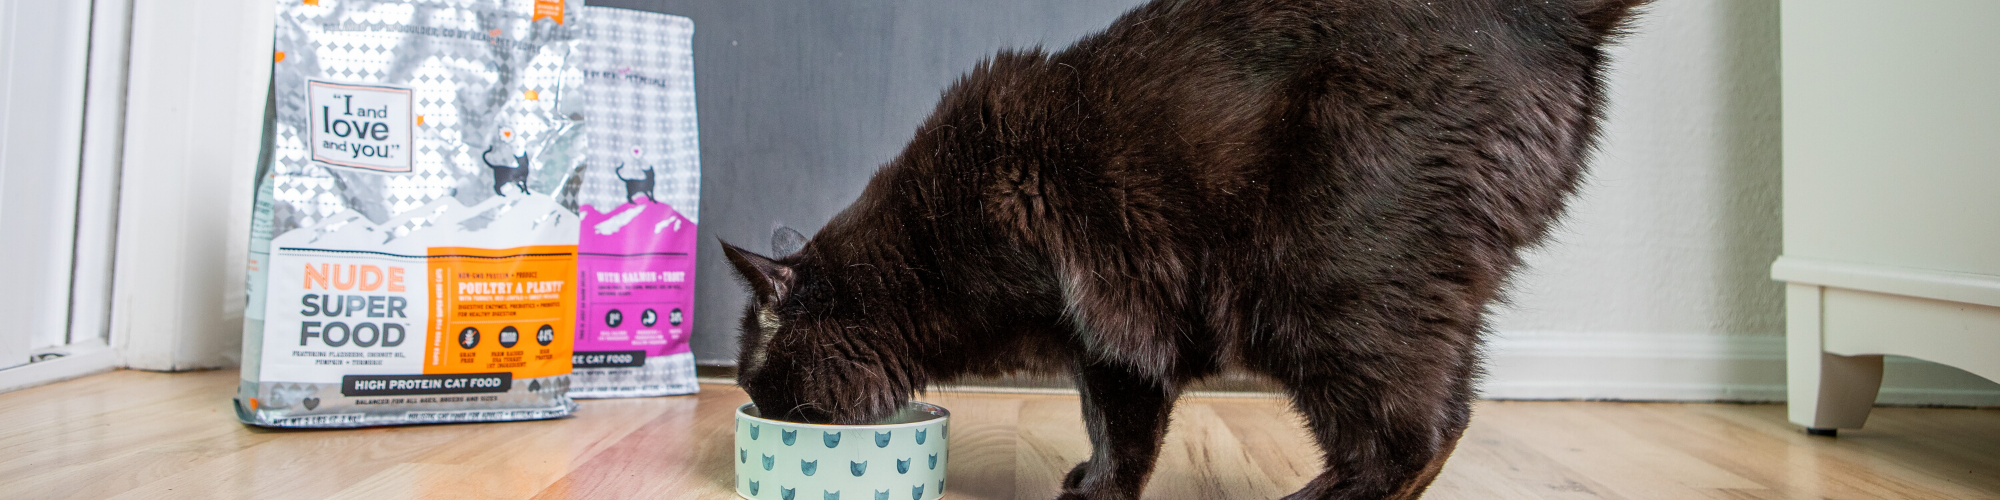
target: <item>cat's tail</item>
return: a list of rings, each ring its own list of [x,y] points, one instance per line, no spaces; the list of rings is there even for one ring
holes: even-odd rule
[[[1588,31],[1594,45],[1616,39],[1626,34],[1630,23],[1639,8],[1649,3],[1652,0],[1571,0],[1575,17]]]

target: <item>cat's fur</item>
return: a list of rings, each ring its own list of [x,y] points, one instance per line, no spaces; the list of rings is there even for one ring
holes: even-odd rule
[[[878,171],[859,198],[797,252],[771,259],[725,245],[725,254],[755,293],[744,316],[739,383],[768,414],[851,424],[882,417],[929,384],[965,375],[1027,371],[1075,375],[1094,451],[1063,480],[1063,498],[1137,498],[1152,468],[1176,395],[1190,382],[1232,367],[1271,377],[1286,387],[1325,453],[1326,470],[1292,498],[1410,498],[1423,493],[1468,423],[1486,306],[1496,298],[1522,247],[1539,241],[1579,182],[1604,104],[1604,44],[1618,35],[1638,0],[1159,0],[1138,8],[1063,52],[1002,51],[953,85],[901,155]]]

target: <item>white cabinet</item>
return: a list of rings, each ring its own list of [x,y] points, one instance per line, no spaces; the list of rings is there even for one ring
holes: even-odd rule
[[[1889,3],[1858,0],[1788,0],[1782,6],[1784,142],[1784,255],[1773,265],[1773,277],[1788,282],[1788,377],[1791,420],[1822,434],[1863,425],[1881,382],[1882,355],[1904,355],[1950,365],[2000,381],[2000,89],[2000,2],[1928,0]]]

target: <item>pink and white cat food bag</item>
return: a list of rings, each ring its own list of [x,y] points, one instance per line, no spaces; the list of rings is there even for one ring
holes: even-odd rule
[[[694,360],[687,341],[691,335],[700,176],[691,49],[692,21],[688,18],[620,8],[585,7],[586,42],[581,45],[579,61],[590,91],[585,95],[589,151],[575,196],[582,222],[577,257],[579,302],[570,396],[578,398],[646,397],[697,393]]]

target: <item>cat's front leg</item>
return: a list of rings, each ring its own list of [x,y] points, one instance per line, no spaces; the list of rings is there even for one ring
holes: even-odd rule
[[[1078,464],[1065,478],[1059,500],[1101,500],[1138,498],[1153,468],[1167,428],[1178,384],[1139,375],[1126,368],[1107,364],[1088,364],[1076,370],[1077,383],[1082,399],[1082,409],[1093,448],[1091,460]]]

